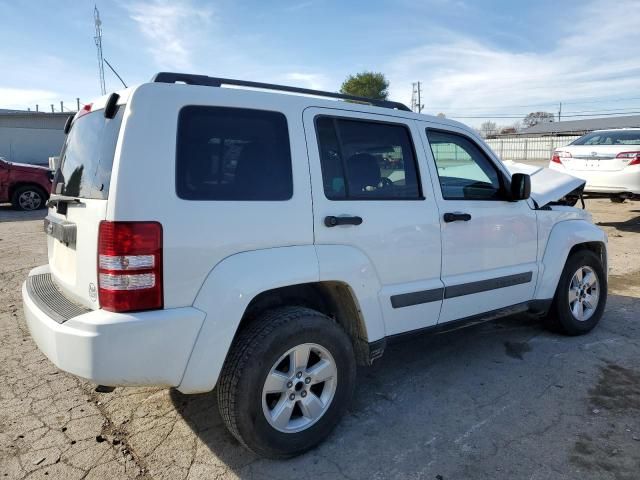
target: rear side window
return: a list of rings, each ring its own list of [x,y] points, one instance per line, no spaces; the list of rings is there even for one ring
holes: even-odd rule
[[[321,116],[316,119],[316,126],[325,194],[328,199],[337,200],[367,199],[376,200],[402,200],[421,199],[414,149],[408,129],[404,125]]]
[[[105,118],[103,109],[76,118],[67,138],[61,154],[61,163],[55,179],[56,187],[54,191],[63,195],[91,199],[107,199],[109,193],[111,174],[117,140],[125,108],[121,104],[114,118],[110,119]]]
[[[274,201],[291,199],[293,192],[291,157],[286,117],[282,113],[276,112],[224,107],[188,106],[179,111],[176,162],[176,188],[178,197],[189,200],[251,200]]]

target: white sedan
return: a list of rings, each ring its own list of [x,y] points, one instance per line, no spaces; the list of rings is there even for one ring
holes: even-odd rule
[[[613,130],[597,130],[581,137],[565,147],[561,147],[555,150],[549,165],[551,169],[568,173],[579,178],[586,180],[585,193],[602,194],[610,197],[613,202],[623,202],[625,199],[640,195],[640,128],[629,128]]]

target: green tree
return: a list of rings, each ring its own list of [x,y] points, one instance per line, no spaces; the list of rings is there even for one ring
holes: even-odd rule
[[[389,82],[382,73],[376,72],[368,72],[364,71],[355,75],[350,75],[343,83],[340,89],[340,93],[359,96],[380,100],[386,100],[388,96],[388,92]]]

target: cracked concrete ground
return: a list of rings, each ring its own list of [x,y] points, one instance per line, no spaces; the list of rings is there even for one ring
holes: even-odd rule
[[[523,315],[441,335],[417,338],[392,346],[374,367],[360,369],[354,404],[334,434],[321,447],[291,461],[277,462],[256,458],[241,447],[223,427],[213,393],[188,397],[172,390],[149,388],[118,388],[109,393],[97,393],[94,385],[58,371],[37,349],[29,336],[21,310],[20,285],[31,267],[46,263],[45,239],[41,225],[42,213],[20,214],[0,205],[0,478],[92,479],[131,478],[177,479],[242,478],[286,478],[301,475],[322,479],[424,478],[429,479],[636,479],[640,477],[640,266],[637,253],[640,237],[640,203],[612,204],[604,200],[593,200],[586,205],[610,236],[611,264],[610,299],[601,325],[588,336],[569,338],[546,332],[536,321]]]

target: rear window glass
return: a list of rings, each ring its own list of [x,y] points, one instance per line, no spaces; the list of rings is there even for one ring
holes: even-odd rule
[[[68,196],[93,199],[107,199],[109,192],[111,173],[117,140],[124,112],[124,106],[120,106],[114,118],[110,119],[105,118],[103,109],[83,115],[75,120],[67,138],[61,154],[61,164],[55,180],[56,185],[55,192]]]
[[[286,118],[282,113],[239,108],[188,106],[182,109],[179,116],[176,167],[176,190],[180,198],[191,200],[254,200],[273,201],[290,199],[293,193],[290,145]]]
[[[640,130],[634,130],[628,131],[621,130],[617,131],[613,131],[593,132],[577,139],[571,145],[640,145]]]

